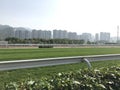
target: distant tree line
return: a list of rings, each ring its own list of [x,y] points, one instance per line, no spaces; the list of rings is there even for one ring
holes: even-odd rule
[[[10,38],[6,38],[5,41],[8,41],[9,44],[83,44],[86,42],[83,40],[77,40],[63,39],[33,39],[35,38],[31,39],[21,39],[13,37],[8,37]],[[88,41],[87,44],[91,44],[92,43]]]

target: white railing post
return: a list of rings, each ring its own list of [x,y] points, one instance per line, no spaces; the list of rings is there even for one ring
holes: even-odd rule
[[[81,61],[86,63],[89,69],[92,67],[91,64],[88,59],[84,58],[81,58]]]

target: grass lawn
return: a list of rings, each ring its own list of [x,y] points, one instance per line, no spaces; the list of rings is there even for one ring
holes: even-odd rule
[[[10,60],[14,60],[27,59],[32,59],[45,58],[58,57],[73,56],[77,56],[88,55],[92,55],[107,54],[119,54],[120,52],[120,48],[38,48],[36,49],[0,49],[0,61]]]
[[[36,49],[0,49],[0,61],[11,60],[29,59],[45,58],[56,57],[74,56],[92,55],[109,54],[120,54],[120,48],[42,48],[38,48]],[[44,76],[48,77],[56,73],[61,72],[67,72],[77,70],[81,68],[85,68],[88,66],[84,63],[80,63],[76,64],[62,65],[57,66],[53,66],[37,68],[25,69],[16,70],[4,71],[0,71],[0,90],[3,90],[4,83],[9,82],[16,81],[20,81],[24,80],[28,78],[39,79]],[[93,68],[106,67],[115,65],[115,66],[119,65],[120,67],[120,60],[113,60],[111,61],[104,61],[92,62],[92,64]]]
[[[41,78],[42,77],[48,77],[55,74],[56,73],[63,72],[67,72],[81,69],[86,68],[87,68],[87,65],[84,63],[79,63],[75,64],[61,65],[55,66],[51,66],[38,68],[24,69],[13,70],[5,71],[0,71],[0,89],[3,89],[4,83],[8,82],[17,81],[24,81],[26,79],[31,78],[37,80]],[[120,60],[111,60],[109,61],[101,61],[93,62],[91,63],[93,68],[107,67],[112,66],[120,66]]]

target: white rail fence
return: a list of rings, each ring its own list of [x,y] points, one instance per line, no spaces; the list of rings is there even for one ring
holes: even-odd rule
[[[47,46],[60,47],[120,47],[120,44],[0,44],[0,48],[4,48],[17,47],[34,47],[43,46]]]
[[[84,58],[90,61],[90,62],[93,61],[109,60],[120,60],[120,54],[108,54],[106,55],[97,55],[85,56],[81,56],[67,57],[50,58],[38,59],[21,60],[7,61],[1,61],[0,64],[0,68],[1,72],[3,70],[11,70],[15,69],[28,68],[38,67],[51,66],[55,65],[68,64],[76,63],[80,63],[83,59]]]

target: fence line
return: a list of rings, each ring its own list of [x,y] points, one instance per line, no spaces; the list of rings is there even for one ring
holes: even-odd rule
[[[106,55],[96,55],[84,56],[80,56],[66,57],[51,58],[37,59],[22,60],[8,61],[1,61],[0,64],[0,70],[9,70],[16,69],[27,68],[40,67],[49,66],[58,65],[65,64],[80,63],[83,59],[84,58],[85,58],[91,62],[91,61],[95,61],[108,60],[120,60],[120,54],[108,54]]]
[[[12,48],[17,47],[34,47],[43,46],[47,46],[60,47],[120,47],[120,44],[0,44],[0,48],[7,48],[14,47]]]

